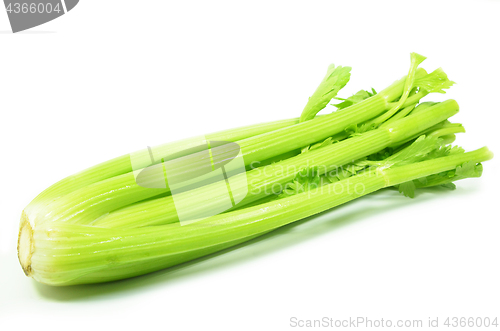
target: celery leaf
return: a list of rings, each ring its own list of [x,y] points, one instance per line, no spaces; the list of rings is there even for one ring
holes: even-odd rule
[[[428,93],[445,93],[444,89],[448,89],[456,83],[450,80],[449,80],[445,72],[440,68],[439,68],[431,73],[421,78],[415,80],[414,86],[416,86],[424,90]]]
[[[414,198],[415,196],[415,192],[416,186],[414,182],[415,181],[410,181],[398,185],[398,189],[400,193],[407,197]]]
[[[475,162],[467,162],[450,171],[447,171],[404,183],[397,186],[398,190],[406,196],[412,198],[415,196],[415,190],[419,188],[427,188],[441,186],[453,190],[457,187],[453,182],[463,179],[481,177],[483,170],[483,168],[481,163],[476,164]]]
[[[325,108],[332,98],[336,96],[339,91],[346,85],[350,78],[351,67],[344,67],[340,66],[336,67],[332,63],[328,69],[326,75],[314,93],[309,99],[300,117],[300,123],[314,118],[318,112]]]
[[[318,172],[316,168],[312,167],[313,168],[305,168],[299,171],[296,175],[292,182],[285,185],[285,189],[283,191],[279,196],[279,198],[284,198],[293,195],[308,191],[312,189],[318,188],[321,184],[321,179]]]

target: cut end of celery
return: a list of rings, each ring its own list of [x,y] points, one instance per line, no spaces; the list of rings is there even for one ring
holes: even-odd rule
[[[26,276],[31,276],[33,272],[31,266],[31,258],[34,250],[33,239],[33,230],[27,216],[23,211],[21,218],[21,223],[18,240],[18,257],[21,265]]]

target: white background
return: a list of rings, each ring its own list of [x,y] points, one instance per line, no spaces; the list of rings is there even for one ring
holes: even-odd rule
[[[0,230],[0,329],[81,330],[85,329],[228,330],[290,330],[290,317],[302,319],[365,317],[373,319],[424,319],[431,317],[500,317],[499,219],[498,215],[499,159],[485,163],[483,178],[459,182],[457,191],[427,190],[412,200],[390,190],[378,192],[224,253],[142,277],[111,284],[54,289],[24,277],[15,252],[18,221],[22,210],[39,192],[61,178],[102,161],[150,145],[248,124],[298,116],[330,63],[353,66],[351,81],[339,95],[346,97],[360,89],[375,88],[379,90],[407,73],[412,50],[428,57],[422,66],[430,71],[441,65],[456,84],[446,96],[432,95],[427,100],[457,99],[462,110],[453,120],[464,124],[468,132],[457,139],[457,143],[469,150],[485,146],[500,154],[498,119],[500,1],[207,1],[81,1],[72,11],[60,18],[20,34],[11,34],[6,12],[0,10],[1,69],[0,74],[1,149]]]

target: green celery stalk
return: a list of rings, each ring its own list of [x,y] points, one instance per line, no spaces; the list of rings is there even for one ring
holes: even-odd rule
[[[486,147],[472,152],[452,155],[396,167],[381,167],[313,190],[244,209],[218,215],[183,226],[171,224],[137,229],[111,229],[67,223],[42,224],[33,229],[25,217],[22,222],[19,244],[19,255],[21,263],[26,274],[43,283],[57,286],[111,281],[139,275],[168,267],[212,253],[245,241],[301,219],[311,216],[386,187],[398,185],[409,181],[455,169],[460,166],[471,162],[475,164],[491,159],[493,155]]]
[[[113,170],[105,164],[75,177],[66,179],[43,193],[29,204],[24,211],[33,226],[39,222],[44,222],[49,219],[69,217],[77,212],[76,208],[86,208],[88,216],[96,218],[104,214],[142,200],[170,193],[169,187],[162,189],[148,189],[137,185],[134,173],[130,172],[95,182],[95,176],[107,177]],[[246,167],[256,161],[261,161],[275,157],[281,154],[293,151],[343,131],[346,127],[353,123],[361,123],[382,113],[392,107],[391,102],[399,98],[403,92],[407,80],[405,76],[377,94],[363,101],[328,115],[318,117],[308,121],[237,141],[237,146],[241,151]],[[198,152],[182,157],[178,166],[179,175],[189,179],[197,176],[189,171],[200,169],[206,164],[205,153]],[[433,73],[428,74],[422,69],[417,69],[415,77],[436,90],[440,90],[443,85],[443,77],[436,77]],[[222,161],[227,154],[226,160],[234,154],[230,144],[213,148],[212,152],[216,151]],[[57,215],[53,209],[66,209],[65,215]],[[75,186],[81,186],[84,181],[93,183],[80,189],[74,190]],[[410,98],[417,97],[410,102],[418,101],[418,94]],[[122,166],[125,161],[121,159],[118,163]],[[186,168],[183,164],[191,166]]]
[[[377,94],[363,101],[328,115],[322,116],[308,121],[245,139],[237,141],[237,146],[241,151],[246,167],[257,161],[262,161],[284,153],[292,151],[343,131],[350,124],[363,122],[382,113],[391,107],[391,102],[400,97],[406,82],[405,76]],[[154,189],[142,187],[137,184],[134,173],[130,172],[121,175],[106,179],[70,193],[55,200],[45,200],[39,197],[24,210],[32,225],[40,222],[53,221],[72,218],[74,223],[83,218],[93,220],[105,214],[139,201],[166,194],[170,191],[169,187]],[[191,171],[201,169],[206,162],[206,153],[199,152],[176,159],[179,176],[186,178],[197,177]],[[224,160],[224,154],[228,158],[234,154],[233,146],[224,145],[212,148],[212,153],[216,152],[220,160]],[[415,71],[417,79],[423,79],[429,86],[434,78],[433,74],[427,74],[424,69]],[[438,90],[443,84],[442,79],[435,79]],[[85,209],[85,216],[81,213]],[[59,213],[55,211],[64,211]]]
[[[403,144],[411,137],[458,113],[458,104],[453,100],[448,100],[426,110],[395,122],[389,126],[364,133],[358,136],[293,157],[274,164],[252,170],[232,177],[233,183],[236,187],[248,184],[248,194],[237,204],[238,208],[273,194],[279,193],[287,183],[291,181],[301,169],[313,167],[317,168],[318,174],[322,175],[338,168],[345,164],[377,152],[387,147]],[[89,209],[86,205],[80,206],[75,210],[69,209],[68,214],[56,207],[51,207],[59,217],[72,217],[71,223],[90,224],[102,227],[116,227],[129,228],[174,223],[179,221],[174,199],[172,195],[129,205],[98,218],[99,213],[89,215]],[[194,219],[207,215],[213,215],[225,202],[224,198],[228,192],[224,190],[217,190],[217,184],[212,184],[179,194],[175,198],[190,202],[190,210],[184,216]],[[74,201],[74,197],[70,195],[67,200]]]
[[[179,157],[187,155],[195,148],[203,145],[205,140],[210,141],[222,141],[233,142],[294,125],[299,123],[299,117],[290,119],[268,122],[207,134],[201,137],[190,138],[168,143],[155,147],[164,157],[162,158],[166,161]],[[130,154],[126,154],[102,163],[67,177],[51,186],[38,195],[33,201],[31,205],[35,205],[41,202],[50,201],[76,190],[106,179],[128,173],[133,171],[130,160]]]
[[[386,121],[398,111],[402,107],[403,107],[409,96],[411,92],[415,87],[415,83],[417,67],[427,58],[416,53],[411,53],[411,64],[407,78],[405,82],[404,90],[402,95],[398,102],[387,112],[380,116],[368,122],[368,125],[373,125],[377,126]]]

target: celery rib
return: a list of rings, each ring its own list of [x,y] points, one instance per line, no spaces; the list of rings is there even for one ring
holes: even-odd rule
[[[106,179],[124,174],[132,171],[132,167],[130,161],[130,154],[126,154],[102,163],[70,176],[56,183],[45,190],[33,200],[33,204],[45,201],[50,201],[78,189]],[[299,118],[289,119],[256,124],[218,132],[205,135],[206,140],[233,142],[294,125],[299,123]],[[188,153],[190,148],[197,147],[203,142],[189,138],[182,140],[164,144],[156,148],[162,151],[165,160],[171,160],[170,156],[175,156],[177,157],[187,155],[182,153]]]
[[[275,193],[274,186],[278,185],[282,189],[286,183],[292,180],[300,169],[308,167],[317,167],[320,176],[355,160],[377,152],[387,147],[407,140],[408,136],[417,134],[455,114],[458,110],[458,106],[454,100],[448,100],[409,118],[395,122],[390,126],[367,132],[359,136],[325,147],[261,168],[256,169],[233,177],[233,180],[248,182],[248,195],[238,204],[240,207],[258,200]],[[126,228],[139,227],[179,222],[172,196],[168,196],[132,205],[110,213],[89,224],[105,227],[122,227]],[[190,191],[179,194],[180,198],[185,200],[190,199],[191,208],[188,216],[193,219],[218,208],[224,202],[225,190],[217,194],[213,184],[196,189],[196,194]]]
[[[378,169],[321,187],[312,192],[306,192],[283,199],[236,211],[214,216],[189,225],[178,227],[167,225],[134,229],[107,229],[89,226],[70,224],[59,224],[56,229],[40,227],[36,230],[33,238],[36,249],[31,259],[32,267],[32,276],[40,282],[56,285],[64,285],[108,281],[161,269],[199,257],[254,237],[306,217],[311,216],[385,187],[392,186],[411,180],[453,169],[466,162],[481,162],[491,159],[492,154],[486,147],[472,152],[444,157],[393,168]],[[74,232],[87,234],[67,241],[60,241],[58,245],[51,245],[51,241],[72,237]]]

